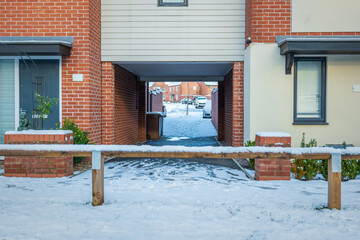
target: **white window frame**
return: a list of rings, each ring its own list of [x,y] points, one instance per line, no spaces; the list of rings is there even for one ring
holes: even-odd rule
[[[29,60],[29,57],[25,56],[19,57],[21,56],[0,56],[0,59],[10,60],[14,60],[15,68],[15,120],[15,129],[16,131],[19,126],[20,100],[20,88],[19,69],[19,62],[22,60]],[[31,56],[31,59],[36,60],[59,60],[59,121],[62,122],[62,57],[60,56]]]
[[[170,2],[166,0],[158,0],[158,6],[161,7],[184,7],[188,6],[188,0],[182,0],[182,2]]]

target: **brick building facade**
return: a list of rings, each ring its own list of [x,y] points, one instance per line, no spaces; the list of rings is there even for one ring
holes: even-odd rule
[[[100,27],[101,5],[100,1],[92,0],[70,1],[71,0],[41,1],[24,1],[17,0],[13,1],[1,1],[0,6],[0,37],[19,37],[18,40],[22,37],[73,37],[74,40],[70,56],[60,56],[61,82],[61,96],[58,96],[61,100],[62,107],[61,112],[62,118],[74,119],[83,129],[89,131],[91,139],[95,143],[101,143],[101,76]],[[81,74],[84,80],[80,82],[73,82],[73,74]],[[15,56],[22,55],[27,58],[25,54],[17,53],[17,51],[23,52],[15,48],[14,53]],[[1,48],[12,48],[3,44]],[[40,55],[50,55],[50,53],[43,53]],[[37,54],[31,54],[35,58]]]
[[[329,2],[326,11],[313,12],[311,0],[265,0],[225,1],[224,9],[211,20],[204,19],[200,16],[208,16],[207,9],[195,9],[190,2],[188,8],[182,8],[184,15],[177,17],[181,26],[176,36],[156,21],[149,23],[156,33],[165,32],[145,39],[140,34],[122,30],[117,24],[131,29],[136,22],[123,22],[121,17],[115,24],[111,16],[112,12],[125,11],[142,19],[141,10],[128,11],[135,4],[132,0],[125,4],[114,1],[79,0],[31,1],[3,1],[0,5],[0,75],[1,83],[0,93],[5,99],[0,104],[12,104],[10,109],[0,113],[0,121],[4,124],[0,131],[0,143],[3,143],[3,132],[17,129],[19,112],[26,110],[31,114],[33,109],[25,104],[34,100],[30,88],[60,99],[52,123],[72,118],[82,129],[89,131],[92,142],[98,144],[136,144],[146,140],[146,82],[152,82],[159,78],[172,84],[158,86],[166,89],[164,96],[167,101],[179,102],[188,95],[211,95],[211,86],[204,91],[203,83],[192,83],[206,80],[218,82],[218,138],[227,145],[240,146],[255,135],[256,131],[276,131],[289,132],[296,140],[304,132],[311,131],[320,144],[344,141],[360,145],[359,139],[353,133],[360,131],[355,119],[360,118],[360,110],[348,111],[341,107],[360,103],[357,90],[360,58],[359,44],[360,28],[351,20],[357,16],[350,4],[337,6]],[[301,74],[296,67],[305,61],[323,64],[321,69],[316,69],[322,74],[321,99],[311,99],[315,106],[305,106],[315,111],[313,119],[297,117],[297,106],[294,101],[297,97],[295,77]],[[159,8],[154,4],[149,12],[166,23],[168,19],[167,8]],[[197,21],[210,23],[194,32],[187,31],[187,24]],[[245,21],[245,25],[237,21],[222,27],[228,16],[236,14]],[[178,34],[183,39],[189,39],[188,49],[180,48]],[[210,35],[205,32],[214,23],[221,30]],[[29,90],[21,86],[31,77]],[[323,24],[324,20],[337,19],[330,24]],[[222,3],[211,3],[215,10]],[[332,19],[328,18],[327,12],[332,13]],[[347,0],[353,4],[359,4],[354,0]],[[164,37],[170,37],[175,41],[169,41]],[[183,83],[174,83],[184,78]],[[203,14],[192,14],[201,10]],[[290,44],[293,48],[286,48]]]
[[[163,94],[164,101],[171,102],[179,102],[183,99],[189,97],[190,99],[194,99],[198,96],[206,96],[210,101],[211,97],[211,91],[215,88],[217,88],[217,82],[187,82],[169,83],[167,84],[163,82],[156,82],[151,85],[150,90],[157,89],[162,90]]]

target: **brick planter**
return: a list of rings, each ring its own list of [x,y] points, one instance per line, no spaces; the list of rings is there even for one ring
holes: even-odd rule
[[[44,177],[52,177],[50,178],[67,176],[73,174],[73,157],[22,157],[5,157],[4,163],[5,177],[34,177],[39,178]],[[5,144],[73,144],[73,135],[72,131],[52,130],[54,131],[30,130],[17,132],[15,131],[6,132],[4,136]]]
[[[281,158],[277,159],[271,158],[272,159],[260,158],[255,158],[255,180],[290,180],[290,159],[285,159]],[[290,134],[286,133],[280,133],[262,132],[256,134],[255,143],[256,146],[271,147],[291,147],[291,138]]]

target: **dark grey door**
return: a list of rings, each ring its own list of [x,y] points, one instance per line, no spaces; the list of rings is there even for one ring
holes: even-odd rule
[[[38,103],[35,96],[36,92],[41,96],[59,99],[59,60],[20,60],[19,64],[20,92],[20,111],[26,112],[32,125],[36,123],[40,123],[40,120],[38,114],[33,114],[33,110],[36,108]],[[39,124],[37,129],[55,129],[55,124],[59,122],[59,102],[51,108],[52,111],[43,122],[42,126]]]

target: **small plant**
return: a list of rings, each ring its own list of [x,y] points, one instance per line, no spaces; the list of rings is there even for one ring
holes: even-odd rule
[[[305,180],[309,180],[314,179],[316,175],[319,171],[321,166],[321,161],[317,160],[307,159],[305,160],[295,160],[291,165],[291,169],[292,173],[294,173],[296,178],[300,180],[304,178]],[[307,142],[306,144],[305,137],[305,133],[303,133],[302,136],[301,145],[300,145],[302,148],[315,147],[317,146],[317,142],[315,139],[311,139],[308,144]]]
[[[39,121],[34,121],[34,128],[36,129],[40,129],[40,125],[42,130],[43,129],[43,125],[44,119],[46,119],[51,112],[52,112],[51,109],[54,105],[58,103],[58,98],[50,98],[49,96],[45,97],[40,95],[36,93],[35,96],[37,102],[37,106],[33,111],[34,116],[35,114],[35,119],[40,119],[40,123]]]
[[[255,146],[255,141],[252,141],[251,140],[247,141],[244,145],[246,147]],[[249,159],[249,164],[252,170],[253,169],[255,168],[255,159],[251,158],[253,159]]]
[[[88,132],[86,131],[81,130],[77,124],[75,124],[74,119],[71,122],[69,119],[65,119],[62,128],[60,122],[56,124],[56,129],[59,130],[71,130],[73,133],[74,140],[74,144],[87,144],[91,141],[90,140],[88,136]],[[85,158],[83,157],[74,157],[73,160],[75,164],[80,162]]]

